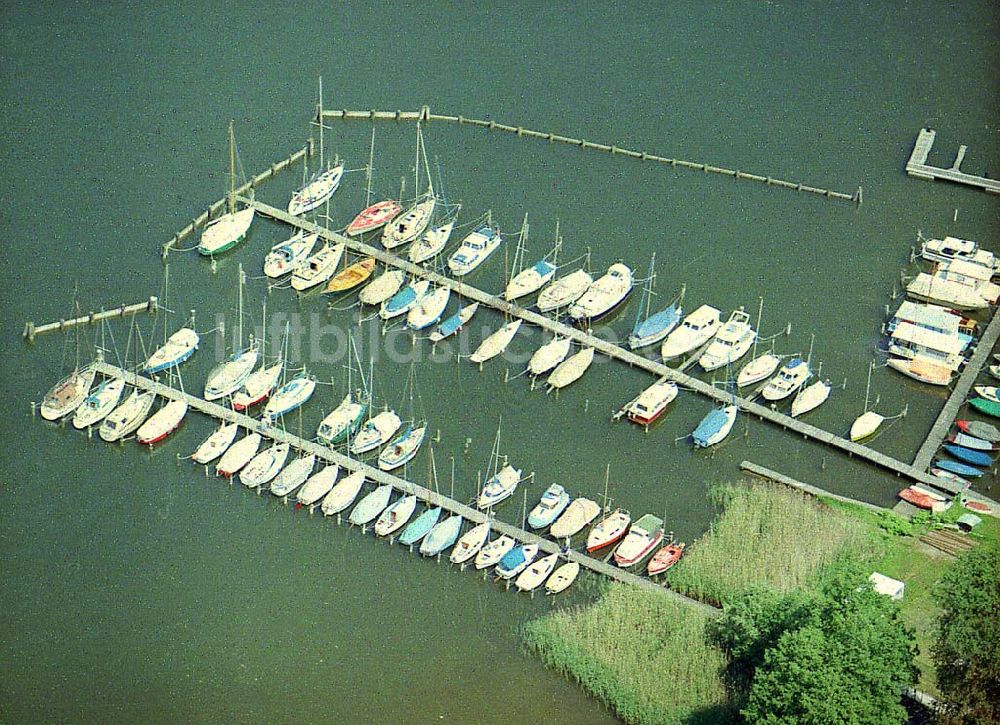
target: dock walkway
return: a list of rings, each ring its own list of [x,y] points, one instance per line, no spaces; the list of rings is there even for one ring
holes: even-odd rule
[[[475,524],[481,523],[487,519],[486,514],[463,503],[347,456],[321,444],[302,438],[260,420],[99,360],[92,365],[99,373],[111,377],[122,377],[130,385],[155,394],[168,400],[186,402],[190,408],[217,419],[237,424],[245,429],[276,441],[288,443],[291,447],[303,452],[315,454],[318,458],[351,471],[363,471],[367,480],[389,485],[407,495],[415,495],[429,506],[438,506]],[[670,597],[699,608],[711,614],[718,614],[718,609],[668,589],[660,584],[571,549],[563,555],[564,560],[577,562],[584,568],[619,582],[629,584]],[[493,518],[492,529],[522,542],[536,544],[547,554],[562,552],[558,543]]]
[[[1000,194],[1000,180],[966,173],[960,170],[960,166],[965,156],[967,145],[961,145],[952,166],[948,169],[927,165],[926,161],[935,139],[936,133],[933,129],[923,128],[919,132],[911,155],[906,165],[906,171],[908,175],[923,179],[931,180],[940,179],[977,187],[994,194]]]
[[[660,378],[667,378],[720,404],[736,403],[742,411],[848,454],[865,460],[881,468],[921,483],[958,494],[955,486],[909,464],[747,399],[733,396],[707,383],[657,361],[646,358],[587,332],[511,303],[498,296],[414,264],[387,251],[332,231],[256,200],[240,199],[242,203],[254,206],[259,213],[299,229],[314,233],[335,244],[341,244],[359,254],[366,255],[437,285],[449,287],[454,293],[494,309],[508,316],[518,318],[554,333],[570,338],[581,346],[593,347],[597,352],[648,372]]]
[[[1000,314],[995,314],[978,342],[974,353],[966,364],[953,389],[924,442],[919,449],[913,461],[913,466],[924,471],[930,466],[933,456],[944,440],[961,407],[965,402],[974,383],[979,374],[988,361],[991,353],[1000,337]]]

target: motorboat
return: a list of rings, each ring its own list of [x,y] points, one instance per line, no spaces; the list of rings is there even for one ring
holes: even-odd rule
[[[529,526],[533,529],[542,529],[552,524],[567,507],[570,502],[570,496],[562,485],[555,483],[549,486],[543,494],[539,502],[529,514],[527,521]]]
[[[756,333],[751,326],[749,316],[743,309],[736,309],[731,315],[729,319],[718,331],[706,350],[699,358],[699,365],[706,371],[711,371],[732,364],[749,352],[756,337]]]
[[[477,500],[477,508],[484,509],[491,507],[510,497],[516,489],[521,477],[521,470],[507,464],[485,482]]]
[[[307,233],[303,230],[299,230],[290,238],[274,245],[265,257],[263,268],[264,275],[273,279],[295,272],[311,254],[318,240],[318,233]]]
[[[977,310],[984,309],[990,305],[974,288],[956,281],[925,273],[919,273],[916,278],[907,285],[906,292],[912,298],[942,305],[959,310]]]
[[[923,241],[921,245],[921,256],[928,261],[941,262],[956,260],[961,260],[983,266],[995,274],[1000,270],[1000,264],[993,253],[980,248],[976,242],[947,236],[943,239],[932,239]]]
[[[479,267],[492,254],[498,249],[502,242],[499,230],[484,224],[464,238],[460,246],[448,259],[448,267],[454,276],[464,276]]]
[[[647,572],[651,577],[665,572],[679,561],[685,549],[685,543],[674,544],[672,543],[663,547],[654,554],[649,561],[647,567]]]
[[[629,532],[615,550],[613,558],[617,565],[624,568],[632,566],[647,556],[663,539],[664,531],[663,521],[654,515],[646,514],[633,523]]]
[[[788,397],[801,388],[811,375],[810,367],[802,358],[795,357],[785,364],[774,378],[769,381],[762,391],[762,397],[767,401],[779,401]]]
[[[581,497],[572,500],[564,512],[551,526],[549,532],[552,537],[559,539],[566,539],[575,535],[592,522],[600,513],[601,509],[600,505],[589,499]]]
[[[661,416],[668,406],[678,396],[678,387],[676,383],[664,378],[651,385],[624,408],[629,421],[642,425],[649,425]]]
[[[665,359],[671,359],[686,354],[703,346],[713,338],[721,325],[721,312],[717,309],[708,305],[702,305],[683,319],[680,325],[668,334],[661,347],[661,356]]]
[[[607,273],[593,283],[581,297],[569,307],[568,313],[570,318],[576,322],[587,321],[595,321],[608,314],[622,304],[632,291],[634,283],[632,271],[626,264],[616,263],[609,267]]]

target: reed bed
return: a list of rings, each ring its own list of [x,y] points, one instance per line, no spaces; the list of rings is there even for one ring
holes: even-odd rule
[[[706,535],[690,547],[681,563],[669,572],[669,585],[674,589],[716,605],[723,604],[739,593],[755,586],[766,586],[782,591],[806,587],[817,571],[843,553],[850,553],[865,559],[876,556],[880,547],[871,525],[845,512],[831,508],[802,492],[762,481],[749,481],[741,484],[728,484],[717,487],[712,493],[723,509]]]
[[[573,678],[593,695],[609,705],[624,721],[637,725],[672,723],[715,723],[731,721],[727,696],[721,677],[726,661],[722,652],[706,642],[705,634],[706,614],[690,606],[624,584],[616,584],[609,587],[598,601],[587,607],[555,611],[526,625],[524,635],[529,646],[538,652],[547,665]]]

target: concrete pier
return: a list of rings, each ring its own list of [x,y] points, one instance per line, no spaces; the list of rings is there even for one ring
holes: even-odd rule
[[[967,149],[967,145],[961,145],[951,168],[936,167],[928,165],[926,161],[934,142],[936,133],[933,129],[923,128],[919,132],[911,155],[906,165],[906,171],[908,175],[923,179],[930,180],[940,179],[977,187],[991,193],[1000,194],[1000,180],[966,173],[960,170],[960,166],[965,156]]]

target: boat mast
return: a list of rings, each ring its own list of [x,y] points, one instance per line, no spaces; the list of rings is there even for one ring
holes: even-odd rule
[[[610,463],[608,463],[606,467],[606,476],[604,496],[604,510],[606,514],[610,509],[609,508],[608,489],[609,485],[610,471]]]
[[[757,333],[754,338],[752,359],[756,359],[757,355],[757,347],[761,332],[761,324],[763,304],[763,296],[759,296],[759,305],[758,318]]]
[[[553,252],[553,258],[552,260],[553,266],[558,267],[557,262],[560,249],[562,243],[559,234],[559,227],[560,221],[557,217],[556,223],[555,234],[555,244]]]
[[[324,168],[324,132],[323,109],[323,97],[322,76],[319,76],[319,98],[318,115],[319,127],[320,149],[320,160],[319,167],[322,171]]]
[[[234,340],[234,352],[237,351],[242,340],[243,329],[242,325],[243,321],[242,317],[243,311],[243,288],[245,275],[243,270],[242,263],[239,263],[238,268],[239,279],[238,296],[238,310],[237,333]]]
[[[415,195],[419,196],[419,182],[420,156],[422,135],[420,123],[418,120],[417,125],[417,131],[416,154],[414,172],[415,176],[414,191]]]
[[[863,413],[868,411],[871,378],[875,363],[873,359],[870,363],[867,379],[865,396],[864,409]]]
[[[234,128],[234,121],[231,119],[229,127],[230,155],[230,191],[227,200],[227,209],[230,215],[235,212],[235,151]]]
[[[374,145],[375,145],[375,128],[373,124],[371,137],[369,161],[366,176],[366,197],[365,208],[367,209],[370,204],[371,192],[371,186],[373,171]]]

